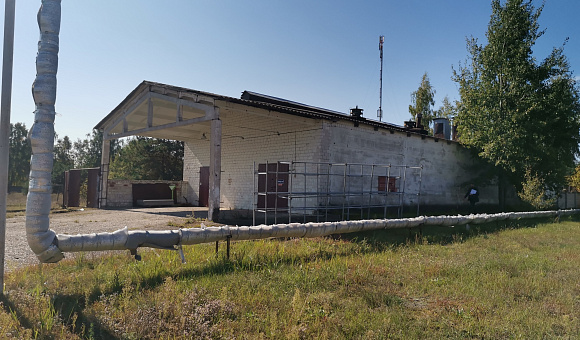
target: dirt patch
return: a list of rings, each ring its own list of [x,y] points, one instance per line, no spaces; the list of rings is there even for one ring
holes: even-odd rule
[[[193,216],[207,216],[207,208],[177,207],[166,207],[162,208],[142,208],[119,210],[79,209],[78,211],[50,215],[50,228],[58,234],[87,234],[103,232],[111,232],[126,227],[132,230],[159,229],[177,229],[173,225],[179,225],[184,223]],[[19,266],[38,263],[36,257],[28,245],[25,227],[25,216],[18,216],[6,219],[6,269],[10,270]]]

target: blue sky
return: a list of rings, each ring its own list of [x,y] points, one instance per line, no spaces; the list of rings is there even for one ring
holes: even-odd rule
[[[84,136],[144,79],[238,98],[243,90],[249,90],[346,113],[356,105],[364,109],[364,117],[375,120],[379,102],[379,36],[384,34],[383,101],[384,121],[400,125],[411,116],[408,111],[412,92],[418,88],[422,74],[426,71],[436,92],[436,109],[445,95],[458,100],[457,85],[451,80],[452,68],[467,59],[466,38],[472,36],[484,42],[492,1],[478,0],[407,1],[277,0],[170,0],[166,1],[150,0],[63,0],[62,11],[55,131],[61,136],[67,135],[75,140]],[[41,1],[24,0],[16,3],[16,18],[12,109],[11,120],[32,126],[34,106],[30,87],[34,79],[38,36],[36,16]],[[580,12],[580,0],[547,0],[539,23],[547,32],[536,44],[536,56],[539,61],[547,56],[553,47],[560,47],[569,36],[565,51],[576,76],[580,75],[580,29],[577,23]],[[538,7],[543,2],[533,1]]]

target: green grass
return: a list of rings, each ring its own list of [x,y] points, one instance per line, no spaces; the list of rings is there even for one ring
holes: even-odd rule
[[[421,231],[393,230],[330,238],[250,241],[232,242],[231,259],[224,258],[225,243],[221,243],[219,255],[215,255],[215,244],[184,247],[187,264],[181,264],[178,252],[152,249],[140,251],[143,261],[137,262],[125,252],[102,255],[93,253],[75,254],[58,264],[33,266],[8,273],[6,280],[6,293],[0,309],[0,338],[77,339],[195,339],[199,338],[274,339],[433,339],[441,338],[514,339],[580,339],[580,222],[569,220],[561,223],[489,225],[472,228],[430,228]]]

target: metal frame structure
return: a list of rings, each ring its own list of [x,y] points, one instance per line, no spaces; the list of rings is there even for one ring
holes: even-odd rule
[[[328,163],[285,161],[273,163],[265,163],[265,171],[259,169],[255,162],[253,169],[254,188],[253,199],[253,224],[270,222],[277,223],[280,218],[287,219],[289,224],[294,220],[318,222],[382,217],[387,219],[388,213],[395,211],[396,217],[401,218],[406,204],[411,196],[416,196],[416,212],[419,217],[422,174],[422,166],[415,166],[384,164],[342,163]],[[279,192],[277,185],[273,191],[266,186],[260,190],[260,177],[266,179],[272,175],[276,182],[287,176],[289,178],[288,191]],[[279,198],[288,200],[287,206],[278,207]],[[281,171],[279,164],[288,164],[289,171]],[[411,192],[409,182],[413,178],[415,183],[415,190]],[[268,196],[276,198],[272,206],[268,206]],[[389,179],[394,179],[396,189],[392,190]],[[270,170],[269,164],[277,164],[276,170]],[[383,177],[383,188],[379,183],[379,177]],[[263,206],[257,204],[261,199]]]

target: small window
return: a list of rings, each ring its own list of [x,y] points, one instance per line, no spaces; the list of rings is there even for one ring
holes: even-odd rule
[[[435,123],[434,130],[434,135],[443,135],[444,133],[444,127],[443,123]]]
[[[396,177],[378,176],[378,191],[381,192],[397,192],[396,183]]]

